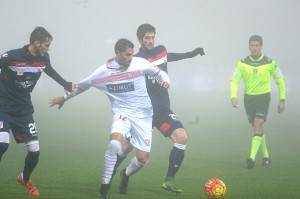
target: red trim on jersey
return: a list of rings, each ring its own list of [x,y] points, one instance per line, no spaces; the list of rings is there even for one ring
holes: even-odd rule
[[[93,80],[92,79],[92,84],[96,84],[110,82],[125,80],[132,79],[137,77],[141,75],[141,72],[137,70],[137,71],[128,72],[126,73],[116,74],[106,77]]]
[[[167,51],[165,50],[163,51],[154,57],[149,57],[146,59],[150,62],[153,62],[158,60],[167,56]]]
[[[167,133],[167,132],[171,127],[171,125],[165,122],[165,123],[162,124],[159,129],[163,134]]]
[[[38,61],[34,62],[13,62],[14,66],[19,67],[34,67],[41,68],[46,66],[47,64],[47,62],[43,61]]]

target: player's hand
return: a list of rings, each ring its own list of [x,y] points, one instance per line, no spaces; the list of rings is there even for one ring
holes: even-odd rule
[[[234,108],[238,108],[239,106],[239,104],[237,98],[232,98],[231,101],[232,105]]]
[[[278,105],[278,113],[282,113],[284,111],[285,107],[285,101],[281,100]]]
[[[192,51],[197,55],[200,54],[201,56],[205,55],[204,49],[202,48],[197,48]]]
[[[163,87],[166,88],[170,88],[170,82],[167,81],[163,81],[159,84]]]
[[[49,102],[49,107],[54,107],[52,106],[58,105],[59,110],[64,104],[65,100],[63,96],[56,96],[52,98]]]

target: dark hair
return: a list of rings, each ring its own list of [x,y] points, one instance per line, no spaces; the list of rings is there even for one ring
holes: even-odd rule
[[[35,41],[44,42],[50,39],[51,40],[53,39],[52,35],[43,27],[36,27],[32,32],[30,36],[30,44],[34,43]]]
[[[137,37],[139,41],[143,39],[144,35],[149,32],[157,33],[156,32],[155,27],[150,24],[142,24],[138,27],[137,32]]]
[[[261,36],[259,35],[252,35],[249,39],[249,43],[252,41],[257,41],[262,45],[263,44],[263,40]]]
[[[119,39],[116,43],[114,48],[115,52],[125,52],[126,50],[126,49],[130,48],[134,48],[134,44],[130,41],[128,39],[122,38],[123,39]]]

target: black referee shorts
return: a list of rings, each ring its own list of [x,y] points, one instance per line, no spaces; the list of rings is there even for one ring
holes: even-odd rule
[[[250,123],[253,124],[254,118],[257,117],[264,119],[266,121],[267,116],[270,102],[270,93],[264,93],[266,94],[256,95],[249,95],[245,94],[244,99],[244,104],[247,116]]]

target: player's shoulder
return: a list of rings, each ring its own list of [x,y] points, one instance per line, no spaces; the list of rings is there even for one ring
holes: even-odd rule
[[[131,67],[136,68],[142,70],[146,69],[144,68],[148,68],[152,65],[151,64],[148,60],[141,57],[134,57],[132,58]]]
[[[267,56],[263,55],[263,57],[257,61],[250,58],[250,56],[248,56],[240,60],[240,63],[242,63],[250,65],[261,65],[270,64],[275,61],[271,59],[273,58],[271,58]]]
[[[264,55],[263,61],[266,63],[270,63],[275,62],[272,58]]]
[[[18,56],[18,55],[26,53],[25,52],[24,46],[23,48],[19,48],[10,50],[2,54],[2,56],[10,57],[14,56]]]
[[[150,62],[146,59],[142,57],[132,57],[132,62],[135,64],[150,64]]]
[[[245,57],[241,59],[240,59],[239,63],[247,63],[251,62],[251,60],[249,56],[247,56]]]

